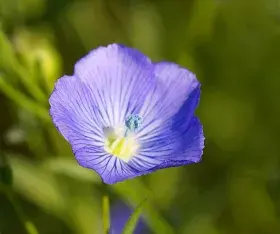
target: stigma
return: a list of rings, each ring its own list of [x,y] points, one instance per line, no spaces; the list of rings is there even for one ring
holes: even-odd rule
[[[104,147],[107,152],[119,158],[125,162],[128,162],[137,152],[140,146],[135,136],[135,132],[140,128],[142,122],[142,118],[138,115],[131,115],[126,118],[125,123],[125,128],[123,129],[118,129],[120,128],[115,129],[111,127],[105,128],[104,129],[105,145]]]

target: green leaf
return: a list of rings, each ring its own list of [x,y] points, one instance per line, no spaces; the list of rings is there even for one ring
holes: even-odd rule
[[[0,89],[4,94],[18,105],[23,108],[24,108],[40,118],[45,121],[49,123],[50,119],[47,109],[41,106],[41,105],[34,101],[29,98],[24,94],[17,89],[16,89],[8,83],[7,83],[5,78],[4,78],[3,74],[0,74]]]
[[[138,179],[128,180],[123,183],[119,183],[114,185],[110,187],[123,201],[127,202],[131,205],[139,204],[145,198],[153,198],[153,194],[151,192],[144,183],[141,182],[140,178]],[[148,225],[154,233],[158,233],[173,234],[175,233],[172,227],[164,218],[155,206],[149,202],[145,206],[143,211],[146,221]]]
[[[32,222],[28,221],[25,223],[25,227],[28,233],[31,234],[38,234],[39,232],[38,233],[37,229]]]
[[[37,161],[24,159],[19,155],[9,154],[8,157],[14,172],[14,177],[13,188],[16,193],[43,210],[48,213],[50,213],[67,223],[71,227],[75,229],[75,233],[92,234],[92,230],[99,228],[99,224],[101,224],[101,218],[97,215],[102,213],[100,207],[99,209],[98,191],[93,189],[89,175],[78,177],[76,181],[73,175],[69,181],[64,175],[70,175],[70,172],[74,166],[65,171],[53,170],[48,166],[48,162]],[[67,161],[62,160],[60,167],[64,161],[67,168],[68,166]],[[82,172],[83,168],[81,168],[74,173]],[[47,155],[43,158],[52,157],[52,155]],[[55,160],[51,163],[54,168]],[[75,164],[78,169],[80,167],[76,164]],[[84,180],[84,184],[80,182]],[[100,231],[102,228],[100,225]]]
[[[215,20],[217,16],[218,12],[218,7],[215,1],[213,0],[196,0],[198,1],[194,1],[193,12],[192,16],[189,23],[188,30],[188,36],[189,40],[194,41],[198,41],[196,40],[200,39],[204,40],[210,37],[212,33],[213,33]]]
[[[11,167],[9,165],[5,165],[1,166],[0,164],[0,183],[2,183],[7,186],[11,186],[13,181],[13,175]]]
[[[0,183],[1,183],[5,186],[11,186],[13,181],[13,174],[12,169],[4,155],[0,155]]]
[[[54,175],[42,167],[41,164],[26,160],[21,159],[15,155],[8,154],[9,160],[13,169],[14,175],[13,187],[16,192],[40,207],[53,213],[58,215],[63,214],[67,207],[67,201],[63,195],[63,188],[59,184]]]
[[[134,231],[136,227],[138,221],[142,212],[143,207],[147,199],[146,199],[142,201],[136,208],[133,213],[130,217],[125,226],[122,233],[125,234],[133,234]]]
[[[25,87],[34,98],[44,104],[46,104],[46,97],[47,97],[39,87],[30,79],[31,75],[27,68],[23,67],[19,62],[12,44],[7,37],[0,27],[0,52],[1,50],[0,59],[0,69],[2,69],[6,72],[14,74],[19,78],[19,80]],[[10,76],[9,79],[11,79]]]
[[[16,70],[18,66],[18,62],[13,48],[12,45],[6,36],[1,29],[1,26],[0,28],[0,52],[1,50],[0,59],[0,67],[1,69],[5,68],[9,70]]]
[[[77,161],[72,158],[60,157],[56,158],[51,158],[44,161],[43,166],[44,168],[53,173],[58,174],[62,174],[70,177],[77,180],[94,183],[99,184],[101,183],[100,176],[99,178],[98,174],[91,170],[81,167],[77,162]]]

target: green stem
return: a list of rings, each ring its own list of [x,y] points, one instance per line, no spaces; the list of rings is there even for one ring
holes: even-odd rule
[[[15,198],[13,193],[11,189],[3,186],[3,187],[0,188],[5,192],[7,197],[10,201],[13,206],[15,211],[17,214],[22,224],[26,231],[26,233],[31,234],[39,234],[39,233],[37,229],[33,223],[27,219],[25,214],[22,209],[20,205]]]
[[[103,224],[104,234],[109,234],[110,226],[110,212],[109,197],[106,195],[104,195],[102,199],[103,201],[102,200],[103,209],[102,207],[103,211]]]

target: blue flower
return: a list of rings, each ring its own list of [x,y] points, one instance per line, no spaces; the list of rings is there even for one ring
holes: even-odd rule
[[[106,47],[98,47],[76,63],[73,76],[64,76],[57,81],[55,88],[49,100],[51,106],[50,114],[55,125],[60,132],[71,145],[76,159],[81,166],[95,170],[101,177],[104,183],[111,184],[142,175],[164,168],[180,166],[199,162],[203,153],[204,141],[202,126],[194,113],[200,97],[200,84],[193,73],[173,63],[165,62],[153,63],[145,56],[136,50],[121,45],[113,44]]]
[[[108,233],[113,234],[121,234],[123,230],[123,229],[127,222],[129,218],[132,214],[133,213],[133,209],[124,203],[122,202],[118,202],[118,203],[114,205],[111,209],[111,215],[110,232]],[[145,223],[143,218],[141,216],[137,223],[134,233],[135,234],[149,233],[149,231],[147,226]]]

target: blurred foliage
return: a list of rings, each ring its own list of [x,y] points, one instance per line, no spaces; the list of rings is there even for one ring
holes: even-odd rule
[[[76,233],[87,234],[103,233],[102,214],[102,197],[104,193],[108,194],[112,205],[120,200],[134,208],[145,198],[149,198],[142,211],[151,233],[166,234],[253,234],[280,233],[280,152],[278,146],[280,139],[280,94],[280,0],[176,0],[170,1],[148,0],[139,1],[131,0],[116,1],[102,0],[0,0],[0,103],[1,107],[0,136],[0,155],[5,155],[13,171],[12,191],[27,216],[37,228],[40,234]],[[200,164],[168,169],[112,186],[105,187],[94,172],[80,167],[75,161],[69,146],[52,125],[48,112],[48,98],[56,80],[64,74],[72,74],[75,61],[92,49],[112,42],[116,42],[137,48],[155,60],[169,60],[191,69],[202,83],[202,97],[197,113],[203,124],[206,137],[206,146],[203,160]],[[4,193],[0,193],[0,234],[24,234],[25,230],[11,202]],[[1,178],[7,175],[1,170]]]

